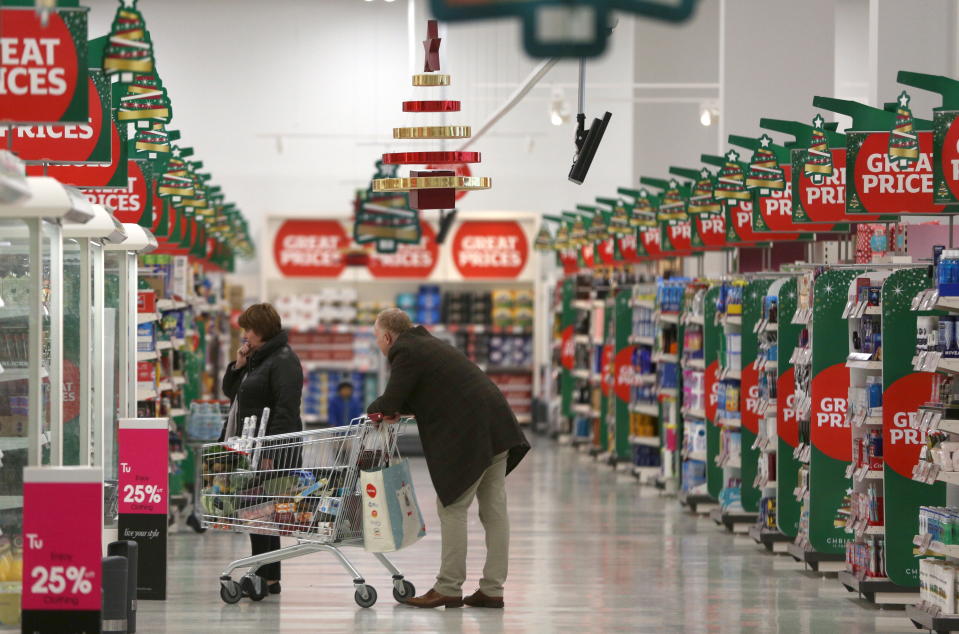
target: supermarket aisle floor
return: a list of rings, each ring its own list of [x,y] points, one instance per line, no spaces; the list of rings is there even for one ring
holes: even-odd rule
[[[546,632],[836,632],[915,631],[900,612],[858,607],[835,579],[824,580],[798,572],[790,559],[764,554],[751,540],[722,533],[713,523],[682,512],[675,499],[663,498],[570,450],[541,439],[524,463],[508,478],[513,536],[511,571],[504,611],[476,609],[422,610],[394,604],[387,575],[369,554],[353,550],[354,563],[379,592],[379,602],[370,610],[356,607],[348,575],[328,555],[318,554],[284,563],[283,594],[254,604],[248,600],[228,606],[219,599],[217,577],[225,561],[249,553],[246,535],[178,533],[171,535],[169,581],[170,593],[167,602],[140,602],[139,631],[145,634],[157,632],[447,632],[451,633]],[[429,533],[420,543],[394,556],[394,561],[417,586],[418,594],[430,588],[438,561],[439,545],[434,494],[422,459],[414,459],[415,478]],[[470,577],[464,590],[471,593],[476,586],[484,553],[481,528],[474,512],[471,522]]]

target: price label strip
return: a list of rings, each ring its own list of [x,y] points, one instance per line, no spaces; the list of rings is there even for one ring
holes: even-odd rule
[[[27,467],[24,471],[23,541],[22,632],[67,632],[82,634],[101,632],[102,581],[101,576],[103,498],[103,469],[86,467]]]
[[[168,464],[169,443],[168,419],[162,418],[120,419],[119,424],[118,440],[119,476],[118,480],[119,497],[118,506],[119,514],[118,531],[119,539],[137,541],[139,552],[139,567],[137,598],[147,600],[162,600],[166,599],[167,569]]]

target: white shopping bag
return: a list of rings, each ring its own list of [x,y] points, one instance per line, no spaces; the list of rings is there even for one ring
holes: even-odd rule
[[[360,482],[363,505],[363,529],[365,549],[370,552],[392,552],[406,547],[416,542],[425,535],[425,524],[417,502],[407,460],[384,468],[361,472]]]

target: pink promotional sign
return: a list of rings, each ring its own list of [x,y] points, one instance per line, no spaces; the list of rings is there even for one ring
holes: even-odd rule
[[[166,516],[168,512],[168,495],[167,486],[169,469],[168,458],[169,437],[167,419],[131,419],[121,421],[118,433],[119,481],[119,503],[118,510],[120,514],[159,514]]]
[[[103,477],[101,468],[79,467],[28,467],[24,469],[23,536],[23,573],[22,602],[24,631],[65,631],[57,628],[70,622],[70,632],[100,632],[102,539],[103,505]]]
[[[168,418],[145,418],[141,419],[120,419],[118,435],[118,539],[135,541],[138,547],[137,599],[162,600],[166,599],[168,489],[169,469],[168,465],[169,445]]]

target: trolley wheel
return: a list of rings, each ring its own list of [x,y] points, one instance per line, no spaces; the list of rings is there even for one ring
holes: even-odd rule
[[[368,608],[374,605],[377,600],[377,594],[375,588],[369,585],[364,585],[356,590],[354,597],[357,604],[363,608]],[[364,592],[366,596],[364,597]]]
[[[228,604],[236,604],[242,597],[243,593],[239,584],[231,579],[227,581],[221,581],[220,588],[220,596],[223,601]]]
[[[393,595],[395,600],[400,603],[405,603],[415,596],[415,588],[413,584],[407,580],[403,579],[402,582],[402,592],[400,592],[394,584]]]
[[[241,589],[244,595],[249,597],[253,601],[257,602],[263,600],[268,594],[268,590],[267,585],[264,580],[257,575],[245,575],[240,582]]]

